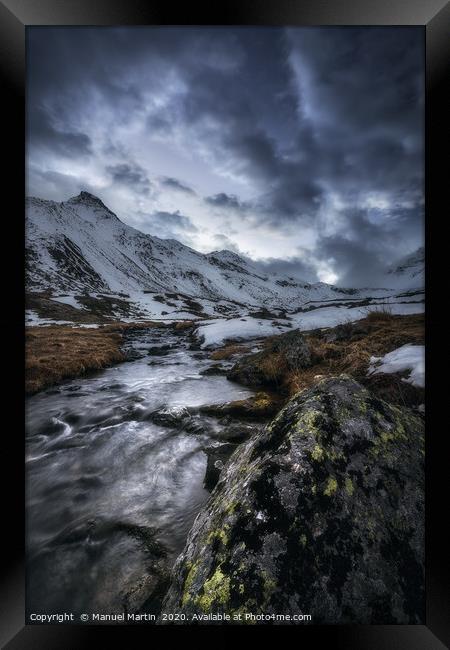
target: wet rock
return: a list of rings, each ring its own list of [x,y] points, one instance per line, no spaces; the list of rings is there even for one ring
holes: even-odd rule
[[[148,412],[143,419],[147,419],[160,426],[174,428],[181,428],[191,419],[191,414],[187,408],[179,408],[167,409],[163,408],[155,411]]]
[[[265,392],[258,392],[255,395],[243,400],[238,400],[227,403],[215,405],[206,405],[199,408],[199,412],[209,415],[220,417],[228,416],[241,417],[253,419],[263,419],[273,416],[281,408],[282,402],[279,396],[270,394]]]
[[[134,361],[142,358],[146,355],[143,352],[133,348],[126,349],[122,348],[122,350],[124,353],[126,361]]]
[[[201,371],[200,374],[204,376],[224,375],[228,373],[228,368],[226,367],[222,364],[214,364]]]
[[[204,486],[208,491],[212,491],[218,481],[221,472],[224,467],[226,462],[238,446],[235,444],[223,444],[216,447],[211,447],[205,450],[207,457],[207,464],[204,482]]]
[[[165,408],[155,411],[151,411],[145,414],[144,419],[149,420],[155,424],[180,431],[182,430],[193,435],[212,435],[211,422],[206,418],[194,412],[187,408],[182,408],[164,409]]]
[[[154,567],[152,572],[147,566],[147,573],[140,578],[132,588],[123,594],[122,601],[123,609],[127,615],[128,613],[143,614],[153,614],[157,616],[160,612],[162,603],[170,582],[170,573],[167,569],[163,569]]]
[[[167,355],[170,351],[172,349],[172,345],[163,345],[161,346],[154,346],[148,349],[147,355],[151,356],[160,356]]]
[[[156,537],[156,531],[149,527],[130,524],[121,522],[116,525],[115,529],[122,532],[136,540],[145,552],[146,560],[142,575],[135,583],[122,594],[122,605],[125,613],[150,613],[159,614],[163,599],[168,589],[170,573],[167,564],[167,550]]]
[[[196,330],[192,332],[189,332],[188,338],[189,342],[188,349],[192,351],[200,351],[201,347],[205,340],[203,335],[199,335]]]
[[[259,430],[257,425],[255,423],[249,424],[242,422],[233,422],[230,417],[230,423],[227,422],[224,428],[213,434],[214,438],[224,441],[236,443],[240,443],[248,439]]]
[[[119,382],[115,382],[110,384],[106,384],[95,389],[99,392],[114,391],[123,389],[126,386],[122,383]]]
[[[73,386],[68,386],[64,388],[65,392],[70,392],[68,393],[76,392],[81,390],[81,385],[71,385]]]
[[[191,415],[184,423],[183,430],[190,434],[197,435],[210,435],[210,424],[203,418],[195,415]]]
[[[51,417],[35,430],[35,435],[42,435],[47,436],[60,434],[65,431],[66,427],[65,422],[57,418]]]
[[[235,452],[221,473],[219,481],[191,530],[186,546],[175,565],[172,582],[162,610],[174,613],[196,614],[215,613],[241,614],[244,622],[246,614],[311,614],[313,624],[418,624],[424,623],[424,420],[410,410],[382,402],[350,377],[330,378],[295,396],[261,434],[252,438]]]

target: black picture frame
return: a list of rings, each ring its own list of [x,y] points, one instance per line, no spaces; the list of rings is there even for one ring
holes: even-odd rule
[[[11,415],[11,424],[3,429],[3,473],[8,470],[8,481],[3,500],[3,540],[8,545],[2,556],[1,598],[2,618],[0,641],[9,650],[24,648],[78,648],[90,642],[105,647],[105,635],[132,647],[138,635],[144,634],[148,642],[155,634],[170,638],[187,632],[186,628],[127,627],[106,627],[71,625],[25,625],[24,600],[25,587],[24,564],[24,441],[23,437],[24,277],[24,222],[25,150],[24,146],[25,102],[25,29],[32,25],[286,25],[419,25],[426,31],[426,329],[427,397],[426,582],[427,603],[426,626],[298,626],[288,629],[294,633],[301,647],[310,648],[327,641],[336,649],[381,650],[389,648],[415,650],[438,650],[450,645],[450,601],[448,543],[444,531],[449,493],[448,462],[444,447],[448,433],[444,427],[447,419],[446,382],[435,380],[434,368],[443,363],[446,347],[439,278],[443,277],[446,264],[445,248],[439,253],[439,226],[443,223],[447,185],[445,159],[447,105],[444,100],[450,60],[450,4],[442,0],[336,0],[303,2],[290,0],[225,0],[213,9],[187,3],[176,9],[168,2],[140,0],[0,0],[0,73],[4,115],[3,126],[10,145],[4,144],[3,156],[7,163],[2,194],[9,207],[3,219],[4,252],[14,252],[3,273],[5,299],[8,306],[8,319],[2,319],[5,370],[9,375],[3,392],[4,412]],[[226,640],[236,629],[218,626],[188,629]],[[241,637],[269,631],[265,626],[237,630]]]

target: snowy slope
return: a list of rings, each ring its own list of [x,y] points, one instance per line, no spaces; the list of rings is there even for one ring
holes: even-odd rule
[[[386,299],[394,295],[391,289],[369,290],[341,289],[322,283],[311,284],[275,274],[268,275],[255,263],[229,251],[217,251],[206,255],[199,253],[175,240],[162,239],[141,232],[125,224],[96,197],[86,192],[61,203],[28,197],[26,207],[27,285],[30,292],[51,291],[52,295],[77,308],[80,294],[116,296],[122,300],[128,300],[142,315],[187,317],[192,316],[237,316],[261,309],[285,311],[291,313],[301,310],[360,300],[365,298]],[[393,285],[400,286],[399,276],[404,271],[392,272]]]
[[[425,281],[424,271],[425,259],[425,249],[421,247],[411,254],[401,259],[387,271],[386,278],[386,285],[406,290],[410,289],[423,288]]]

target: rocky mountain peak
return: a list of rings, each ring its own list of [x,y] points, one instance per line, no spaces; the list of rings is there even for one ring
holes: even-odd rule
[[[70,198],[67,202],[67,204],[75,206],[79,206],[81,205],[90,208],[101,208],[108,216],[112,216],[118,219],[118,218],[103,202],[100,198],[87,191],[83,190],[76,196]]]
[[[102,201],[96,196],[86,191],[81,191],[77,196],[71,197],[68,201],[69,203],[80,202],[91,203],[95,203],[99,204],[104,205]]]

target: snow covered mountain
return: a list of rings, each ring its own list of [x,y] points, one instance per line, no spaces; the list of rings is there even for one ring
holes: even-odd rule
[[[404,257],[389,269],[387,273],[387,285],[394,287],[399,287],[403,289],[411,289],[423,287],[425,282],[424,272],[425,258],[425,249],[421,247],[411,254]]]
[[[369,295],[367,290],[342,289],[322,283],[311,284],[276,274],[267,275],[258,264],[226,250],[202,254],[172,239],[163,239],[143,233],[125,224],[94,195],[82,191],[78,196],[61,203],[32,197],[27,199],[26,216],[27,287],[29,292],[78,309],[88,309],[87,299],[110,299],[111,316],[124,317],[123,308],[125,303],[130,318],[147,317],[237,316],[263,309],[291,313],[323,304],[327,305],[365,299]],[[393,294],[386,288],[370,291],[370,297],[385,297]],[[392,272],[397,287],[398,276],[413,267],[405,262],[400,270]]]

